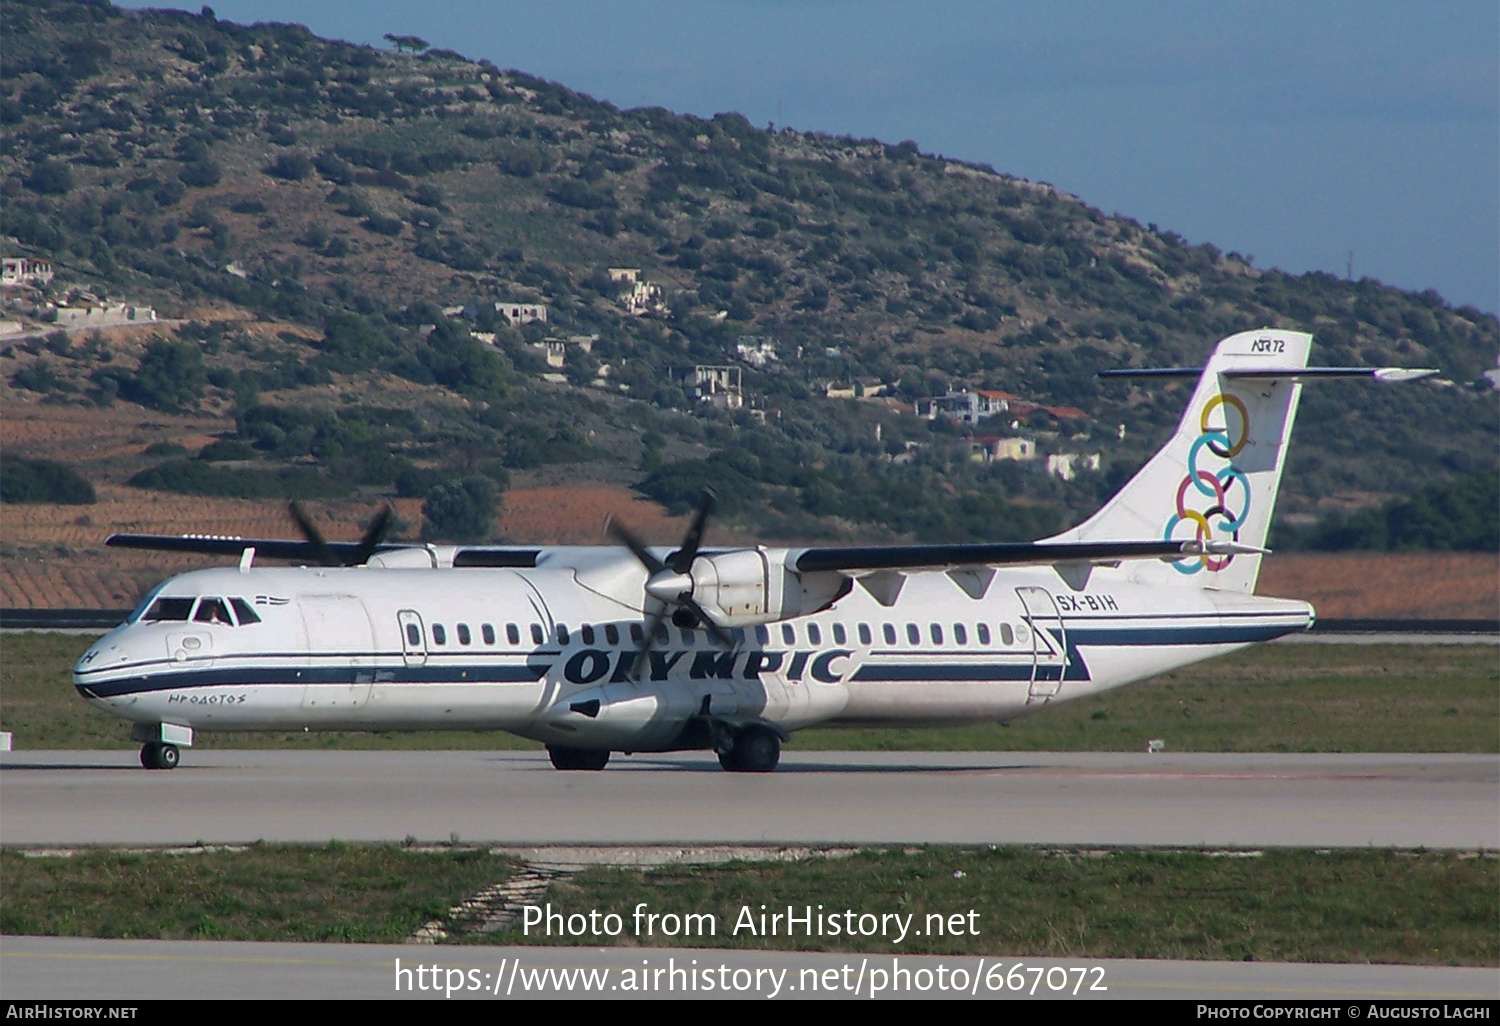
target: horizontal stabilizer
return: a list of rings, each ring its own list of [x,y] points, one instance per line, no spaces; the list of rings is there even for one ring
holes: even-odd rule
[[[1223,377],[1233,379],[1290,380],[1297,382],[1332,379],[1368,379],[1391,383],[1419,380],[1439,374],[1439,370],[1428,368],[1403,368],[1333,367],[1227,368],[1219,372]],[[1098,372],[1097,377],[1108,379],[1155,378],[1168,379],[1197,379],[1203,374],[1203,368],[1187,367],[1165,368],[1120,368]]]
[[[804,572],[833,571],[851,572],[897,569],[926,569],[973,566],[1053,565],[1067,563],[1111,563],[1127,559],[1159,559],[1173,561],[1191,557],[1263,554],[1268,550],[1231,541],[1157,540],[1090,543],[1058,542],[814,548],[804,550],[791,561],[796,570]]]

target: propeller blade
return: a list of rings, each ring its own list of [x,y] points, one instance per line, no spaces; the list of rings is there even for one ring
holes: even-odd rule
[[[722,645],[726,648],[733,649],[735,645],[734,639],[720,626],[713,620],[696,600],[689,595],[685,595],[679,600],[682,605],[692,611],[704,628]]]
[[[617,521],[611,518],[607,526],[609,533],[625,545],[647,569],[650,575],[654,575],[667,567],[665,564],[647,549],[643,543],[631,532]]]
[[[706,488],[702,491],[695,515],[679,549],[671,555],[669,564],[675,573],[684,574],[689,572],[701,544],[707,519],[716,505],[716,494],[710,489]]]
[[[631,680],[638,680],[641,670],[656,639],[656,634],[667,614],[667,607],[664,603],[645,623],[642,643],[638,649],[629,674]]]
[[[339,565],[341,561],[332,555],[322,534],[296,501],[291,501],[288,506],[289,514],[312,548],[316,557],[321,564],[327,566]]]
[[[360,565],[367,562],[381,542],[389,527],[394,514],[393,508],[389,502],[383,504],[360,540],[359,547],[349,560],[348,565]]]

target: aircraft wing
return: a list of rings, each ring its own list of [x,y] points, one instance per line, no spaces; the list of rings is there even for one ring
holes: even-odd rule
[[[325,541],[321,550],[310,541],[197,535],[112,534],[106,539],[105,546],[114,547],[238,557],[247,549],[254,548],[257,558],[293,561],[313,565],[327,561],[347,565],[362,561],[369,555],[425,547],[411,544],[380,544],[367,553],[360,542]],[[456,567],[535,567],[541,549],[498,546],[464,546],[454,550],[452,565]]]
[[[105,546],[160,551],[183,552],[238,557],[246,548],[254,548],[258,557],[314,563],[321,562],[319,550],[309,541],[281,539],[259,539],[228,536],[186,535],[112,534],[105,541]],[[330,554],[345,558],[353,558],[360,550],[360,542],[325,542],[326,549]],[[376,552],[409,547],[402,545],[381,545]]]
[[[897,569],[926,569],[971,566],[1051,565],[1069,563],[1112,563],[1126,559],[1152,559],[1175,560],[1194,556],[1264,554],[1269,550],[1230,542],[1155,540],[1151,541],[1032,543],[1001,543],[823,548],[806,548],[791,561],[796,570],[807,572],[824,571],[858,572]]]

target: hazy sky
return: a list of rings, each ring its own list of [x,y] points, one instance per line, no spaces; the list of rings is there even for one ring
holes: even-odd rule
[[[1122,2],[959,0],[655,0],[506,3],[459,0],[214,0],[217,14],[232,21],[299,21],[320,35],[383,46],[384,33],[417,34],[432,44],[538,75],[625,107],[655,105],[703,116],[738,110],[754,121],[901,142],[1061,187],[1095,206],[1255,257],[1257,265],[1344,273],[1351,250],[1354,271],[1407,289],[1437,288],[1450,302],[1500,311],[1500,6],[1495,0],[1314,2]]]

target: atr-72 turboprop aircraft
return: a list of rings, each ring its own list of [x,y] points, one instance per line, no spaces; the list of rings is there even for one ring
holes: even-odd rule
[[[1302,383],[1332,376],[1406,381],[1435,371],[1307,367],[1311,335],[1263,328],[1224,339],[1203,368],[1127,372],[1199,379],[1175,434],[1097,514],[1069,531],[1034,543],[831,548],[701,547],[709,495],[677,550],[649,549],[616,525],[623,547],[519,547],[380,544],[384,516],[359,543],[327,543],[294,507],[307,541],[115,535],[108,544],[240,556],[240,565],[185,573],[155,588],[125,622],[90,648],[73,671],[76,688],[89,702],[132,721],[147,768],[172,768],[197,730],[319,730],[499,729],[542,741],[557,769],[603,769],[612,751],[714,750],[729,771],[772,771],[790,731],[818,724],[1001,722],[1311,626],[1314,610],[1306,603],[1253,595]],[[325,564],[274,569],[254,566],[256,556]]]

